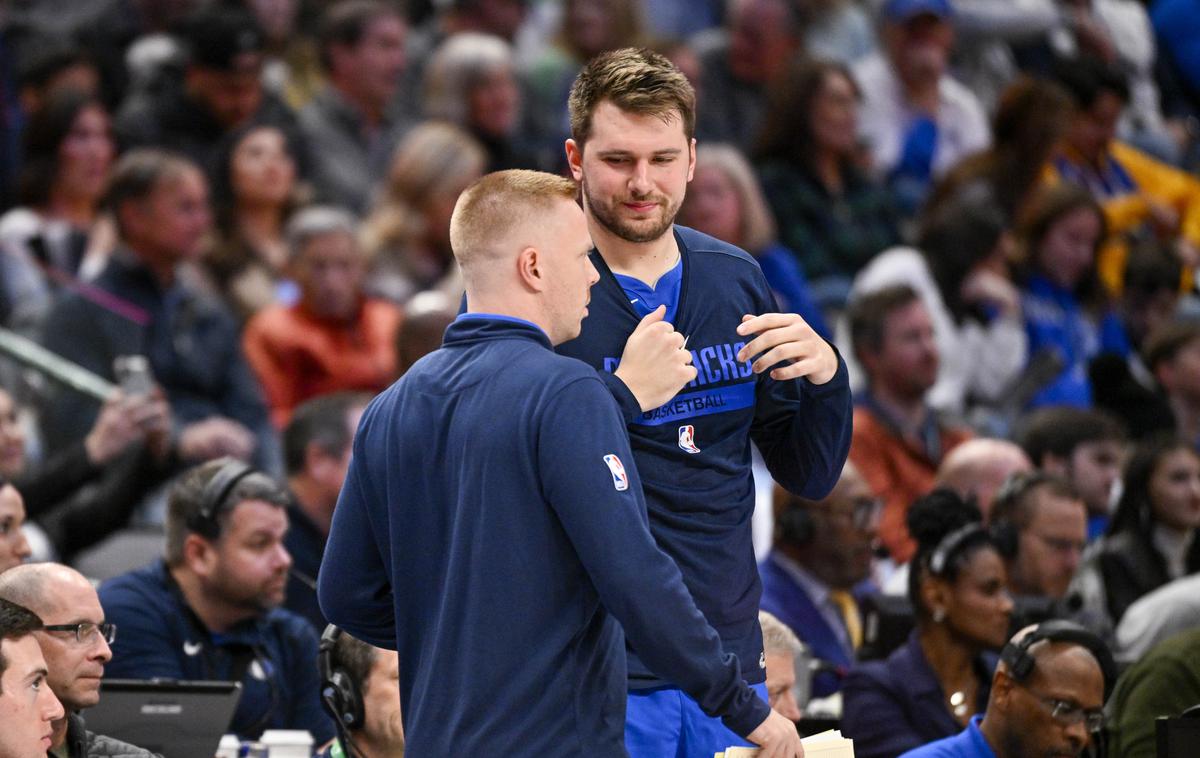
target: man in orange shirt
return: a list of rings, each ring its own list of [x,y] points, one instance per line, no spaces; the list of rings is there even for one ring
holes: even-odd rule
[[[273,421],[278,428],[287,424],[293,409],[306,399],[341,390],[381,391],[394,379],[396,359],[394,337],[403,313],[395,304],[365,297],[362,289],[366,268],[365,257],[356,240],[356,223],[350,214],[332,207],[312,207],[299,212],[288,226],[289,272],[302,291],[296,305],[267,307],[250,320],[243,335],[243,348],[267,395]]]
[[[897,564],[910,560],[915,549],[904,518],[912,501],[932,490],[940,461],[947,452],[971,436],[969,430],[943,425],[925,400],[938,374],[939,355],[930,315],[916,292],[906,285],[897,285],[862,296],[851,304],[850,325],[857,358],[867,374],[867,391],[858,397],[854,413],[850,457],[876,496],[885,500],[879,528],[879,537]]]

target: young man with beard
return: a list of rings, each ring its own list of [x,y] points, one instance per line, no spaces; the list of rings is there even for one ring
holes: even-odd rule
[[[914,290],[905,285],[896,285],[865,295],[851,303],[849,321],[856,354],[867,375],[867,391],[858,397],[853,419],[854,429],[850,456],[876,496],[885,501],[878,535],[894,561],[904,563],[915,553],[915,544],[904,521],[911,502],[933,489],[940,461],[951,449],[971,436],[968,430],[944,426],[925,399],[938,374],[939,355],[930,314]]]
[[[281,608],[292,560],[282,541],[288,528],[286,491],[266,475],[239,461],[224,457],[191,469],[180,478],[169,494],[165,559],[105,582],[99,593],[106,620],[119,626],[122,634],[114,641],[107,675],[115,678],[241,681],[243,690],[229,730],[244,739],[257,738],[265,729],[306,729],[320,745],[334,737],[334,725],[321,709],[316,661],[318,642],[316,632],[306,620]]]
[[[597,369],[622,409],[648,506],[650,529],[660,547],[675,560],[699,609],[720,636],[725,652],[738,655],[745,681],[762,690],[765,675],[761,632],[757,618],[761,586],[756,568],[750,522],[754,504],[750,442],[757,444],[774,478],[796,494],[816,500],[826,495],[836,482],[849,447],[851,406],[846,371],[836,351],[795,314],[776,313],[776,303],[756,262],[743,250],[673,223],[695,165],[695,94],[685,78],[666,58],[644,50],[623,49],[602,54],[587,64],[576,80],[569,99],[572,134],[565,147],[573,178],[580,183],[599,281],[592,291],[591,317],[584,322],[580,336],[558,348],[561,354],[582,359]],[[631,642],[628,654],[629,676],[626,746],[634,757],[668,755],[706,756],[743,741],[700,709],[676,684],[653,675]],[[691,355],[697,376],[664,403],[655,394],[664,380],[636,349],[648,323],[670,323]]]

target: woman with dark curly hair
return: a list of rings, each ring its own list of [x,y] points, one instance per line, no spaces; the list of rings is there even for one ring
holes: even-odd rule
[[[913,503],[907,516],[909,530],[919,545],[909,578],[909,594],[917,624],[908,641],[885,660],[865,662],[852,669],[843,684],[842,732],[854,741],[858,758],[892,758],[912,748],[959,733],[973,715],[985,709],[997,656],[989,653],[1000,649],[1007,640],[1013,603],[1009,595],[1004,560],[975,503],[947,490],[937,490]]]

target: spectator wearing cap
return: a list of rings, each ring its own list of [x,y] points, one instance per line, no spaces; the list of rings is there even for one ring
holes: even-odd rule
[[[300,113],[300,125],[311,150],[312,180],[320,200],[359,213],[366,212],[378,183],[385,177],[393,150],[410,121],[398,112],[397,95],[406,62],[407,23],[394,6],[375,0],[346,0],[330,6],[322,19],[319,35],[320,57],[328,83]]]
[[[290,306],[277,305],[266,308],[248,321],[243,336],[245,354],[266,392],[274,424],[282,429],[296,405],[310,398],[341,390],[383,391],[395,374],[395,333],[403,315],[400,307],[388,301],[365,297],[363,289],[367,261],[356,237],[356,223],[350,214],[338,208],[315,206],[300,211],[288,224],[289,269],[301,292],[299,302]]]
[[[179,478],[169,494],[165,557],[106,582],[98,592],[106,621],[117,625],[121,632],[112,644],[112,659],[106,667],[108,676],[122,678],[241,681],[242,693],[228,730],[245,739],[256,739],[267,729],[305,729],[322,745],[334,736],[334,724],[320,708],[317,664],[318,636],[307,621],[281,607],[292,560],[282,541],[288,528],[286,491],[269,477],[240,462],[226,458],[196,466]]]
[[[295,129],[295,117],[279,99],[265,91],[261,79],[264,60],[265,37],[255,18],[243,9],[214,6],[201,9],[184,19],[179,31],[186,58],[182,78],[166,82],[161,89],[132,94],[121,106],[113,123],[122,148],[146,146],[164,147],[186,155],[207,171],[212,172],[221,143],[226,135],[253,120],[291,129]]]
[[[915,212],[926,195],[933,181],[964,157],[989,146],[990,134],[984,110],[975,95],[950,75],[948,66],[954,45],[953,12],[950,0],[888,0],[883,6],[880,32],[881,50],[854,65],[853,71],[863,95],[858,132],[868,145],[875,169],[890,183],[905,210]]]

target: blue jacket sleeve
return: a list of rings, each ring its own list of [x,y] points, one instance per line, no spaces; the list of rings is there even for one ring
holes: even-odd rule
[[[854,740],[855,755],[861,758],[889,758],[924,744],[926,740],[913,729],[909,711],[901,701],[903,694],[895,691],[887,674],[884,662],[879,661],[853,668],[842,684],[843,704],[842,730],[847,737]]]
[[[106,621],[116,624],[119,632],[112,646],[112,659],[105,667],[105,675],[111,678],[147,679],[151,678],[188,679],[179,658],[183,642],[164,618],[164,613],[174,613],[172,609],[162,609],[155,598],[119,579],[102,587],[99,594]]]
[[[396,646],[395,612],[388,566],[376,537],[388,538],[387,524],[374,524],[370,504],[379,501],[374,497],[357,461],[366,459],[360,455],[356,438],[354,454],[335,511],[330,533],[318,575],[318,601],[326,619],[357,638],[378,647],[395,650]]]
[[[718,636],[697,609],[674,562],[658,548],[649,531],[646,507],[624,427],[609,391],[597,376],[573,380],[547,403],[538,422],[538,466],[544,494],[557,515],[605,607],[622,624],[626,636],[643,661],[660,676],[674,682],[695,699],[706,713],[721,718],[733,732],[746,736],[766,718],[770,708],[744,683],[737,657],[723,652]],[[585,434],[580,434],[579,418],[592,420]]]
[[[852,429],[853,406],[846,364],[837,353],[838,367],[834,376],[826,384],[816,385],[803,378],[782,382],[772,379],[767,371],[758,376],[755,415],[750,435],[758,447],[773,478],[791,492],[815,501],[826,496],[837,482],[849,452]]]

